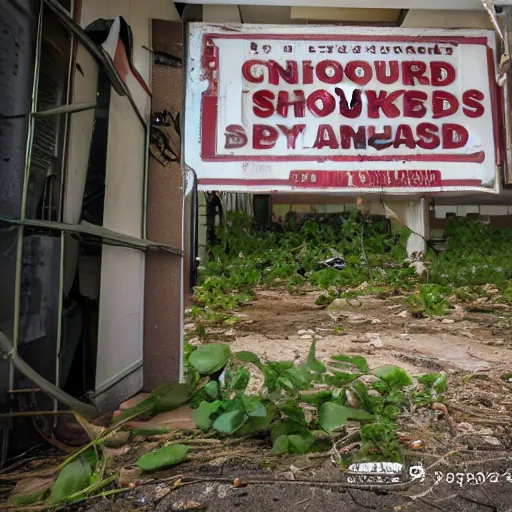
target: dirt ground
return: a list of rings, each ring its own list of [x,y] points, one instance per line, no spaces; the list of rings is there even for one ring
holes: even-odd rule
[[[316,306],[317,291],[293,296],[286,292],[264,290],[237,314],[239,322],[227,329],[208,328],[207,339],[229,343],[233,351],[249,350],[268,360],[304,360],[314,335],[317,339],[317,358],[326,360],[333,354],[363,354],[372,368],[386,364],[397,364],[414,376],[434,371],[448,373],[447,415],[434,433],[429,427],[429,418],[418,416],[403,424],[409,438],[421,440],[421,448],[412,454],[426,469],[426,480],[406,489],[379,491],[344,488],[346,476],[327,456],[317,457],[309,455],[282,458],[264,467],[261,462],[271,458],[269,441],[255,439],[232,449],[234,453],[240,451],[240,457],[220,457],[190,468],[188,463],[168,474],[168,479],[136,488],[115,501],[106,499],[84,506],[80,510],[91,512],[138,510],[161,512],[183,510],[234,511],[282,511],[307,512],[329,510],[350,511],[485,511],[512,512],[512,395],[512,380],[503,379],[503,374],[512,371],[512,310],[505,306],[482,303],[457,307],[441,318],[415,318],[404,304],[402,296],[382,300],[370,296],[339,302],[337,309]],[[178,472],[193,476],[196,481],[175,489],[172,483]],[[257,478],[267,479],[267,483],[243,485],[245,481]],[[256,388],[261,384],[254,376],[249,386]],[[240,478],[242,486],[233,486],[233,478]],[[483,475],[479,484],[472,478],[477,474]]]

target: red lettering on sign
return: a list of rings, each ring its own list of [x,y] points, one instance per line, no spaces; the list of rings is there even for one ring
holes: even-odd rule
[[[431,76],[431,85],[439,87],[445,87],[451,84],[455,81],[456,75],[455,69],[450,63],[437,61],[430,62]]]
[[[278,94],[277,112],[283,117],[288,117],[288,107],[293,105],[294,113],[294,117],[305,117],[305,101],[304,92],[301,90],[296,90],[292,92],[296,97],[293,99],[289,99],[289,95],[287,91],[280,91]]]
[[[420,123],[417,127],[416,131],[418,137],[416,142],[419,147],[423,149],[432,150],[437,148],[440,144],[440,139],[438,135],[438,127],[431,123]]]
[[[325,60],[318,63],[316,67],[316,74],[319,80],[325,83],[332,84],[337,84],[343,80],[343,67],[339,62],[331,60]]]
[[[257,124],[253,126],[253,141],[252,141],[254,149],[270,149],[274,147],[279,135],[277,129],[272,126],[266,125],[261,125]]]
[[[318,126],[317,136],[313,147],[317,149],[321,149],[326,146],[332,149],[338,149],[339,145],[336,139],[335,133],[332,127],[328,125],[323,124]]]
[[[295,125],[290,128],[283,125],[278,125],[279,128],[283,133],[287,139],[287,149],[295,149],[296,140],[299,134],[303,132],[306,126],[305,124],[298,124],[300,125]]]
[[[355,149],[366,149],[366,130],[364,126],[360,126],[356,132],[351,126],[343,125],[340,127],[341,143],[341,149],[350,149],[352,146],[352,142]]]
[[[400,124],[397,128],[394,144],[393,143],[394,148],[398,148],[402,145],[404,145],[411,149],[415,149],[416,145],[411,127],[405,124]]]
[[[403,85],[410,86],[416,85],[415,80],[416,79],[420,85],[429,85],[430,83],[428,77],[424,76],[426,72],[427,67],[425,62],[421,61],[403,61],[402,64],[402,81]]]
[[[328,91],[324,90],[316,90],[309,95],[307,101],[307,107],[315,116],[320,117],[324,117],[330,114],[334,111],[336,106],[336,102],[334,98]]]
[[[390,62],[382,61],[375,61],[375,65],[376,77],[379,82],[383,84],[392,84],[397,82],[399,78],[399,65],[398,61],[388,61]],[[389,64],[389,75],[387,68]]]
[[[360,116],[362,112],[361,90],[357,89],[353,90],[350,105],[349,105],[344,92],[341,88],[335,87],[335,94],[340,97],[340,102],[339,111],[341,115],[347,118],[356,118]]]
[[[485,112],[485,108],[481,103],[484,99],[484,94],[480,91],[473,89],[463,92],[463,113],[468,117],[473,118],[477,118],[482,116]]]
[[[242,74],[244,78],[248,81],[252,83],[259,83],[263,82],[263,73],[256,75],[253,74],[253,66],[260,65],[265,66],[267,61],[257,60],[249,60],[244,62],[242,66]]]
[[[228,125],[225,130],[225,149],[236,149],[244,147],[247,144],[248,140],[244,127],[240,125]]]
[[[348,78],[355,83],[361,86],[365,86],[370,82],[373,77],[373,72],[371,66],[366,62],[361,60],[349,61],[345,67],[345,73]]]
[[[377,92],[373,90],[367,90],[366,93],[368,100],[368,117],[373,118],[379,118],[379,110],[381,109],[384,115],[389,118],[395,118],[400,115],[400,111],[397,106],[393,104],[406,90],[400,90],[388,93],[387,91],[380,91],[377,96]]]
[[[465,146],[468,140],[469,136],[468,131],[463,126],[456,124],[444,124],[442,127],[442,137],[443,141],[442,145],[443,149],[457,149]]]
[[[448,92],[437,90],[433,92],[433,99],[432,103],[433,109],[433,119],[436,119],[452,115],[457,112],[459,106],[459,102],[457,98],[452,94]]]
[[[268,90],[258,90],[253,95],[253,111],[255,115],[261,118],[268,118],[274,114],[274,105],[273,101],[275,97],[274,93]]]
[[[424,117],[427,111],[426,106],[425,108],[424,103],[428,98],[428,94],[422,91],[410,90],[412,91],[406,91],[404,95],[404,117],[420,118]]]
[[[296,61],[288,60],[286,62],[286,69],[279,64],[275,61],[272,60],[267,63],[269,74],[269,83],[273,85],[278,85],[281,77],[285,81],[290,84],[298,84],[298,66]]]

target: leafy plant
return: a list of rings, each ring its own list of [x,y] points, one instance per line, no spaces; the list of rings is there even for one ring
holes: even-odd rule
[[[172,444],[144,454],[137,461],[137,465],[144,471],[153,471],[159,469],[176,465],[186,460],[188,456],[189,449],[187,446],[180,444]]]

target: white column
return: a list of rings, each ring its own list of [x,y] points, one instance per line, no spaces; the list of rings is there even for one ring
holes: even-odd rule
[[[407,249],[408,257],[412,259],[422,259],[426,251],[426,240],[428,239],[430,230],[429,223],[429,208],[428,201],[424,197],[407,201],[404,210],[404,224],[412,231],[407,243]]]

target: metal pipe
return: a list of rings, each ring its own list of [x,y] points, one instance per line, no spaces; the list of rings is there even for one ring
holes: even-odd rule
[[[44,378],[31,367],[18,355],[9,339],[0,330],[0,350],[4,350],[15,368],[48,395],[66,405],[71,409],[79,413],[88,419],[94,418],[98,416],[98,410],[93,405],[84,403],[65,392],[54,384]]]

